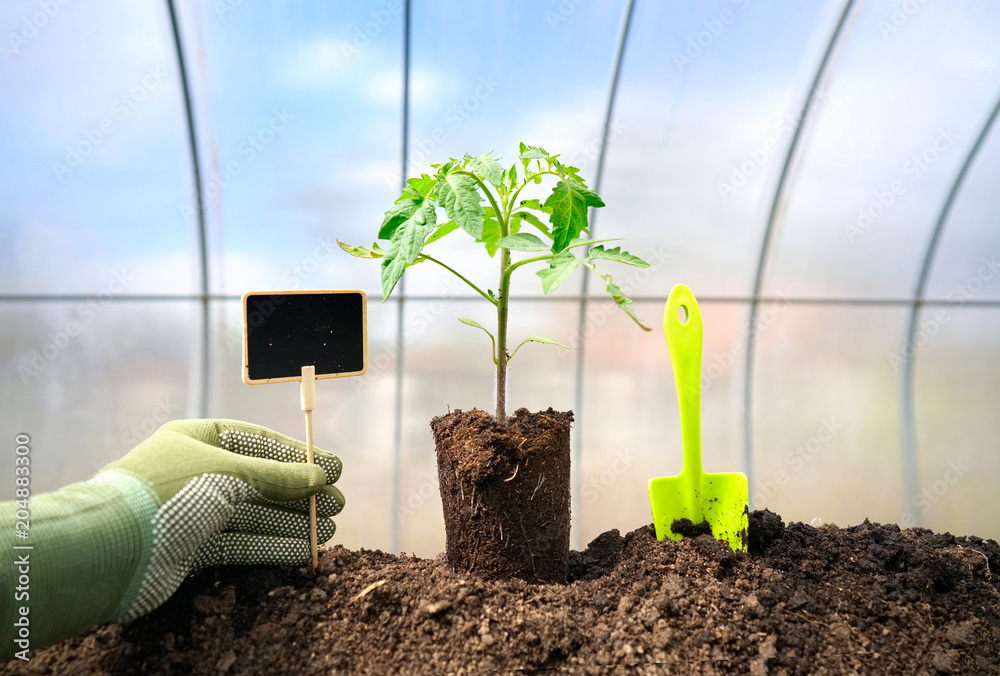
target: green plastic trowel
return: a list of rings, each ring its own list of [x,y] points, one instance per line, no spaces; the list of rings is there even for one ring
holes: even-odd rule
[[[728,543],[734,551],[746,550],[748,521],[748,481],[746,475],[740,472],[722,473],[705,473],[702,465],[700,410],[701,390],[701,365],[703,334],[702,318],[695,296],[686,285],[678,284],[671,291],[664,311],[664,331],[672,363],[680,411],[683,447],[682,472],[676,476],[649,479],[648,488],[657,539],[681,540],[683,536],[672,529],[676,519],[688,519],[696,526],[706,521],[714,538]]]

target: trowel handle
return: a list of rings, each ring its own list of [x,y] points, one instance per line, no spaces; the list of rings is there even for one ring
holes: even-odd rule
[[[664,311],[664,334],[667,342],[673,370],[679,404],[683,444],[683,474],[695,472],[700,474],[703,470],[701,447],[700,407],[701,397],[701,367],[703,336],[702,319],[696,298],[690,288],[683,284],[678,284],[671,291]]]

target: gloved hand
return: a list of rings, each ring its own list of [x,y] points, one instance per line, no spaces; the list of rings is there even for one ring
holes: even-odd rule
[[[330,539],[336,527],[330,518],[342,510],[345,498],[333,484],[341,473],[340,459],[315,448],[315,465],[305,464],[305,444],[262,427],[232,420],[190,420],[169,422],[125,456],[104,468],[91,480],[31,498],[29,539],[13,542],[15,503],[0,503],[0,547],[6,558],[13,545],[33,545],[31,551],[17,550],[30,558],[30,598],[14,602],[18,576],[16,567],[0,566],[0,598],[4,598],[0,621],[0,659],[9,660],[19,648],[11,631],[21,605],[29,608],[31,648],[40,648],[110,620],[130,621],[160,606],[190,573],[215,564],[305,564],[310,560],[308,496],[316,493],[320,543]]]

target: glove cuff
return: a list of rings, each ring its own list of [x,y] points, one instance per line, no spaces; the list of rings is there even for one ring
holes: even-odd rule
[[[136,477],[122,471],[107,471],[88,481],[71,485],[54,492],[32,497],[29,504],[31,525],[28,539],[13,542],[15,503],[0,503],[0,547],[9,551],[13,544],[32,546],[30,550],[17,550],[29,558],[30,590],[26,598],[13,604],[15,580],[5,574],[0,577],[0,591],[5,599],[0,617],[0,660],[12,658],[13,642],[9,632],[13,626],[13,613],[20,613],[21,605],[29,610],[31,649],[40,648],[75,635],[95,625],[117,619],[132,603],[150,558],[152,539],[151,522],[161,503],[150,486]]]

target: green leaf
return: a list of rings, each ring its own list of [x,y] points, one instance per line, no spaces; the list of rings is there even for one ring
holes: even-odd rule
[[[525,344],[529,342],[534,342],[546,344],[551,344],[569,350],[569,347],[556,341],[555,340],[539,336],[529,336],[518,345],[510,355],[508,358],[508,362],[512,359],[520,348]]]
[[[498,243],[501,234],[499,224],[492,214],[492,208],[488,207],[483,211],[485,212],[482,230],[482,234],[479,240],[485,244],[489,256],[493,257],[499,248]]]
[[[373,248],[371,249],[361,246],[352,245],[336,240],[340,248],[349,254],[355,257],[367,259],[383,258],[383,251],[373,243]]]
[[[499,240],[497,244],[500,247],[516,251],[530,252],[549,251],[550,247],[535,235],[524,233],[511,234]]]
[[[496,343],[493,334],[479,323],[474,320],[467,318],[459,318],[459,321],[464,324],[477,328],[485,332],[491,338],[493,359],[495,364],[497,360],[496,355]]]
[[[594,240],[585,238],[575,238],[570,241],[565,250],[586,246],[593,246],[602,243],[615,241],[619,241],[624,238],[610,238]]]
[[[649,263],[625,251],[621,251],[619,247],[606,250],[603,245],[594,247],[589,250],[588,256],[589,260],[602,259],[610,260],[641,268],[645,268],[649,267]]]
[[[522,220],[527,221],[551,239],[551,234],[548,227],[539,219],[535,215],[528,212],[517,211],[510,215],[510,229],[511,233],[516,233],[520,230]]]
[[[394,287],[408,266],[416,261],[427,237],[436,227],[436,205],[433,199],[425,199],[410,215],[407,219],[400,223],[393,233],[381,265],[381,282],[383,293],[383,302],[388,299]]]
[[[552,211],[544,205],[537,199],[529,199],[523,200],[519,203],[518,208],[528,208],[548,214]]]
[[[424,202],[424,198],[400,198],[390,209],[386,211],[377,238],[386,240],[391,239],[399,225],[411,218],[416,211]]]
[[[459,228],[455,221],[451,220],[446,223],[438,227],[430,237],[426,241],[423,246],[425,246],[444,237],[448,234]]]
[[[643,324],[641,320],[630,306],[632,302],[616,284],[612,280],[610,275],[601,274],[601,277],[607,282],[606,291],[612,298],[620,309],[627,313],[639,327],[646,331],[652,330]]]
[[[497,160],[491,156],[492,150],[476,158],[467,155],[468,166],[475,172],[485,178],[491,184],[498,187],[501,185],[503,178],[503,170]]]
[[[430,193],[438,179],[423,173],[419,178],[411,178],[407,179],[403,197],[407,196],[416,198],[421,197],[427,197]]]
[[[579,168],[568,165],[564,165],[557,160],[553,160],[552,165],[556,167],[558,173],[564,177],[572,178],[578,181],[582,184],[583,180],[578,176]]]
[[[517,175],[516,168],[517,164],[516,162],[511,165],[511,169],[507,172],[508,186],[508,190],[511,192],[515,190],[516,186],[517,179]]]
[[[522,160],[546,159],[550,157],[549,153],[540,147],[534,146],[528,146],[521,142],[520,147],[520,156]]]
[[[604,203],[596,193],[588,189],[580,182],[568,179],[559,181],[543,205],[551,210],[550,219],[552,226],[554,251],[561,251],[588,226],[588,206],[603,207]]]
[[[453,220],[464,230],[478,240],[482,236],[483,218],[483,210],[481,202],[481,197],[474,179],[466,174],[454,173],[441,177],[436,187],[435,192],[438,201],[444,208],[449,218]]]
[[[541,279],[544,294],[547,295],[557,288],[572,275],[578,265],[584,261],[567,252],[562,252],[552,259],[548,268],[540,270],[536,273]]]

